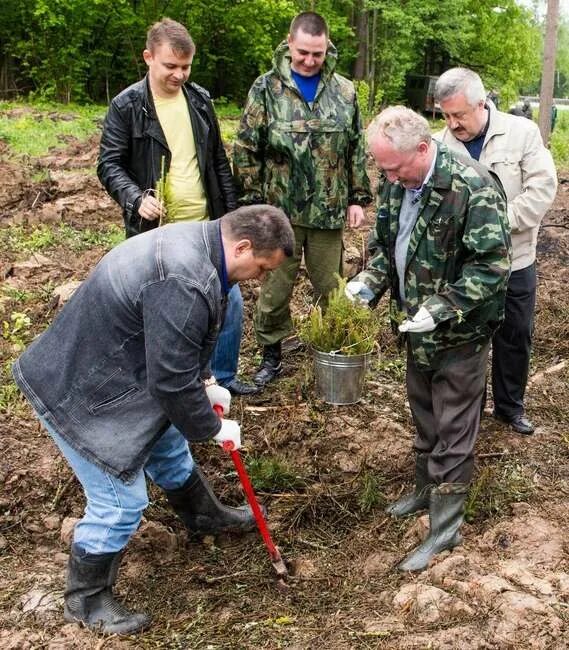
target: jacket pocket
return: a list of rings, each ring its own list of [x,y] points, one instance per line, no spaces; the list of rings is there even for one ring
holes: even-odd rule
[[[88,410],[94,415],[96,415],[103,410],[111,409],[121,405],[133,398],[141,391],[137,386],[133,386],[115,395],[112,395],[100,402],[89,405]]]

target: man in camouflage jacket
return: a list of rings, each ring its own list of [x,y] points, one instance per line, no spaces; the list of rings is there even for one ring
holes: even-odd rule
[[[415,442],[416,460],[415,490],[389,506],[388,513],[398,517],[429,508],[430,534],[426,540],[398,566],[402,570],[423,570],[435,554],[460,543],[459,529],[463,521],[464,503],[473,468],[473,451],[479,424],[490,338],[503,319],[505,294],[510,269],[511,245],[504,193],[498,178],[477,162],[454,153],[431,140],[427,120],[405,107],[393,107],[382,112],[369,129],[370,150],[382,171],[376,227],[370,239],[371,258],[366,269],[347,285],[348,294],[374,305],[385,291],[391,288],[391,317],[407,340],[407,387],[409,402],[417,431]]]
[[[288,39],[277,48],[271,70],[257,79],[250,90],[234,150],[233,164],[242,204],[268,203],[282,208],[290,217],[296,239],[295,255],[269,276],[262,287],[255,314],[255,329],[257,340],[263,347],[263,361],[254,381],[263,386],[281,373],[281,341],[293,331],[289,304],[303,253],[315,300],[325,305],[328,293],[338,284],[333,274],[340,272],[343,228],[346,221],[350,227],[359,227],[364,221],[363,207],[372,201],[365,166],[365,148],[355,90],[351,82],[334,72],[337,57],[335,48],[328,40],[328,28],[322,16],[306,11],[292,21]]]

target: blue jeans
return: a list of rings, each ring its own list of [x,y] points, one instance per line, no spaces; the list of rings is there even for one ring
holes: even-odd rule
[[[145,473],[155,483],[165,490],[178,489],[187,481],[195,465],[187,441],[174,426],[170,426],[154,445],[147,463],[132,483],[127,484],[106,473],[80,455],[40,416],[41,422],[48,432],[75,473],[83,488],[87,503],[82,519],[75,525],[73,542],[81,552],[92,554],[115,553],[123,549],[140,524],[143,512],[148,505]]]
[[[240,346],[243,324],[243,301],[239,286],[235,284],[229,292],[227,308],[224,322],[211,358],[211,370],[220,385],[226,385],[234,379],[237,373]]]

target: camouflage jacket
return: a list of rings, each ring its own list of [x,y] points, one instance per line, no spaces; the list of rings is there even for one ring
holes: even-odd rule
[[[233,163],[241,204],[268,203],[281,208],[290,216],[292,224],[319,229],[338,229],[344,226],[347,206],[352,204],[367,205],[372,201],[366,169],[365,143],[354,86],[350,81],[334,72],[337,57],[335,48],[330,44],[317,91],[312,107],[303,99],[291,76],[291,61],[288,46],[284,41],[275,52],[272,70],[258,78],[250,89],[234,148]]]
[[[409,333],[409,341],[415,364],[423,370],[440,368],[450,362],[458,348],[470,347],[473,353],[488,341],[503,319],[505,294],[511,261],[510,233],[504,192],[498,178],[477,162],[449,151],[444,145],[438,145],[435,167],[422,195],[418,217],[410,238],[406,261],[405,282],[406,304],[402,306],[399,294],[399,281],[395,264],[395,243],[398,231],[398,220],[404,189],[399,183],[390,183],[382,176],[378,193],[378,209],[375,228],[370,235],[370,262],[357,278],[371,288],[375,296],[374,305],[386,290],[391,289],[390,314],[394,328],[401,322],[403,308],[411,318],[422,305],[427,309],[437,325],[434,331],[426,333]]]

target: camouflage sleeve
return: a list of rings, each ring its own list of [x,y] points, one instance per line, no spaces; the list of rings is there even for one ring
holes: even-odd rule
[[[366,154],[365,133],[362,126],[362,122],[356,96],[354,96],[355,108],[353,122],[351,126],[351,139],[349,153],[350,158],[349,163],[349,173],[348,204],[364,206],[369,205],[372,201],[369,179],[366,170]]]
[[[463,261],[460,275],[454,283],[447,284],[436,294],[428,298],[423,305],[427,308],[436,323],[454,318],[461,319],[474,309],[501,292],[505,292],[505,288],[510,274],[511,258],[511,249],[510,230],[507,217],[506,203],[496,190],[487,186],[472,193],[469,200],[462,240],[464,252]]]
[[[387,227],[387,218],[381,216],[381,211],[378,211],[375,226],[370,233],[368,243],[368,249],[371,256],[365,269],[361,272],[353,279],[364,283],[374,294],[374,299],[370,302],[370,306],[374,307],[378,302],[390,285],[389,271],[390,271],[388,245],[385,228]]]
[[[260,203],[264,202],[262,177],[264,161],[264,144],[266,140],[267,118],[265,110],[264,93],[265,83],[260,77],[250,89],[242,117],[240,123],[236,141],[233,150],[233,162],[234,176],[239,195],[239,201],[240,205]]]

